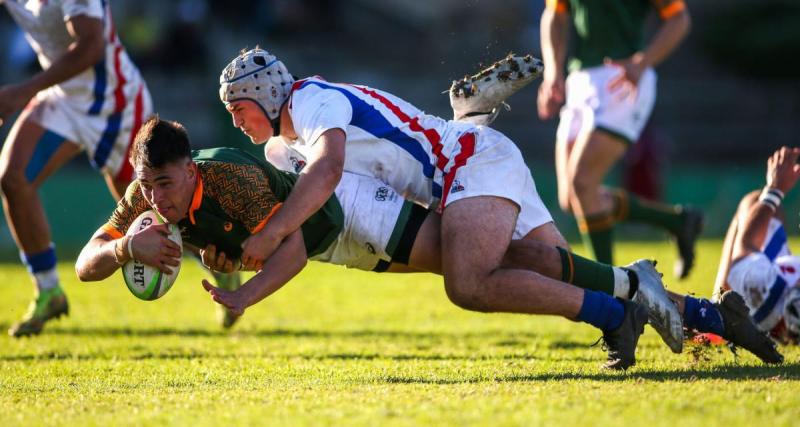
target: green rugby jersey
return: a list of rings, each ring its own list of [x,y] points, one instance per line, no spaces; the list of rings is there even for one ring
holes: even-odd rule
[[[683,10],[685,6],[682,0],[548,0],[548,7],[553,7],[559,12],[566,12],[570,13],[577,37],[571,37],[572,55],[567,63],[570,72],[603,64],[604,58],[619,59],[626,58],[645,48],[644,31],[644,22],[651,10],[655,9],[664,20]]]
[[[187,216],[178,223],[184,242],[200,248],[213,244],[229,257],[239,258],[241,254],[241,244],[246,238],[262,229],[269,218],[289,195],[297,179],[297,175],[279,170],[264,160],[236,148],[216,148],[192,152],[192,158],[198,169],[198,179]],[[342,208],[334,195],[311,217],[301,227],[308,257],[314,256],[325,251],[342,230],[344,221]],[[134,180],[103,229],[115,238],[121,237],[140,214],[150,209],[140,190],[139,180]]]

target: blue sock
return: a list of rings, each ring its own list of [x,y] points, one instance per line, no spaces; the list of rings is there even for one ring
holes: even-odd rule
[[[704,333],[709,332],[721,336],[724,332],[724,326],[721,314],[713,304],[708,299],[697,299],[686,295],[684,302],[685,306],[684,315],[684,325],[689,329],[693,329],[699,332]]]
[[[55,288],[59,286],[59,281],[56,269],[57,260],[54,246],[52,243],[47,250],[34,254],[27,254],[20,252],[21,259],[27,267],[29,272],[33,277],[39,291],[43,291]]]
[[[611,296],[598,291],[584,290],[584,299],[576,320],[588,323],[604,331],[609,331],[617,329],[622,323],[625,313],[623,304]]]

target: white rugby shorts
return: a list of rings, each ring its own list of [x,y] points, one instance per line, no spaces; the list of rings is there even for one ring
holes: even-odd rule
[[[639,81],[635,94],[624,96],[619,92],[611,92],[607,86],[621,73],[617,67],[606,65],[602,65],[572,72],[566,78],[566,101],[561,110],[557,135],[557,141],[572,143],[580,133],[599,129],[622,138],[629,143],[636,143],[647,122],[655,103],[657,76],[652,68],[646,69]]]
[[[86,152],[93,167],[114,177],[124,168],[130,173],[127,156],[129,146],[133,141],[137,128],[152,115],[153,109],[151,97],[146,85],[142,84],[138,89],[134,98],[129,100],[120,115],[108,114],[90,115],[84,103],[73,102],[70,98],[54,88],[50,88],[38,93],[27,107],[31,112],[29,119],[50,131],[82,147]]]
[[[520,210],[512,239],[521,239],[532,230],[546,223],[553,221],[552,217],[539,196],[530,171],[516,145],[503,134],[489,127],[478,126],[475,133],[466,133],[459,138],[460,149],[455,150],[444,170],[443,183],[443,194],[440,206],[444,208],[456,201],[470,197],[489,196],[500,197],[510,200],[519,206]]]
[[[331,263],[357,269],[372,271],[381,260],[390,262],[408,221],[412,208],[412,203],[403,198],[389,186],[376,178],[344,172],[335,192],[344,212],[344,226],[341,233],[326,251],[311,258],[313,260]]]

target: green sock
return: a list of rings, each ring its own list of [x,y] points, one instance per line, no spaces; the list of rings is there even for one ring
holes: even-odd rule
[[[590,251],[595,259],[599,262],[611,265],[613,262],[612,248],[613,228],[614,219],[612,215],[607,213],[592,215],[585,218],[578,218],[579,227],[584,244]]]
[[[674,234],[679,232],[684,223],[684,219],[681,206],[675,205],[671,205],[647,200],[630,194],[624,190],[616,190],[614,196],[616,204],[615,215],[617,221],[623,221],[640,222],[660,227]]]
[[[613,296],[615,287],[615,276],[612,266],[593,261],[570,252],[560,247],[556,247],[561,257],[562,267],[562,281],[569,283],[584,289],[588,289],[605,293]]]

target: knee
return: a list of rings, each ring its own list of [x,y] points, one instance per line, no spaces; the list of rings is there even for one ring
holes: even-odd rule
[[[570,184],[576,196],[579,198],[593,191],[597,191],[598,184],[589,176],[578,171],[570,178]]]
[[[456,279],[445,277],[445,287],[446,293],[450,301],[457,306],[465,310],[481,312],[489,312],[489,302],[487,297],[487,293],[483,291],[478,281],[472,281],[461,279]]]
[[[24,174],[24,172],[12,169],[5,169],[0,176],[0,189],[2,189],[3,196],[5,197],[16,194],[27,189],[31,186]]]

